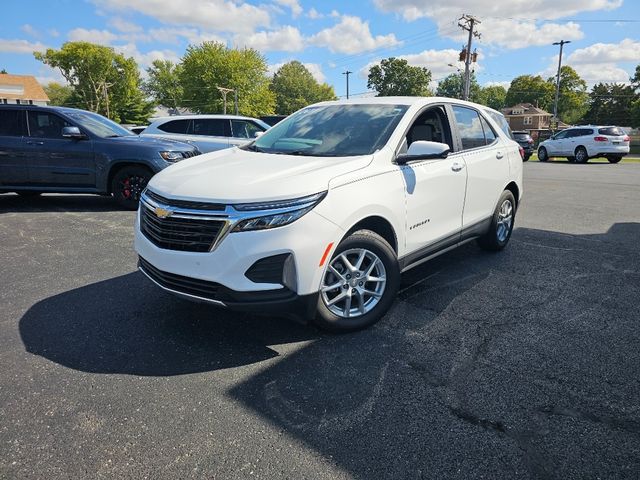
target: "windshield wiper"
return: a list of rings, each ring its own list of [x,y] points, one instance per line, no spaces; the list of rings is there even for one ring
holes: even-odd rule
[[[266,151],[262,149],[253,144],[250,144],[240,147],[241,149],[246,150],[263,153]]]

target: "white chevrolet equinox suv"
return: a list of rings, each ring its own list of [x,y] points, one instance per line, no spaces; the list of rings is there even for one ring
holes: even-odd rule
[[[483,106],[447,98],[385,97],[318,103],[296,112],[244,147],[205,154],[173,165],[154,176],[142,196],[136,223],[135,247],[139,257],[139,269],[161,288],[180,296],[238,310],[287,314],[312,320],[323,329],[349,332],[375,323],[390,308],[399,289],[400,273],[474,238],[485,249],[499,251],[508,244],[522,192],[522,161],[518,144],[511,140],[508,126],[500,113]]]

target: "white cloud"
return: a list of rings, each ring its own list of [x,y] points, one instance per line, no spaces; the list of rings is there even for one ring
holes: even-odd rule
[[[54,28],[48,30],[49,35],[53,37],[59,37],[60,34],[58,30]]]
[[[123,19],[119,17],[116,17],[109,20],[108,24],[112,27],[121,32],[126,33],[136,33],[142,31],[142,27],[138,25]]]
[[[496,86],[501,86],[507,90],[509,89],[511,82],[512,81],[488,81],[481,86],[485,87]]]
[[[311,8],[307,13],[307,17],[313,20],[318,19],[324,18],[326,16],[325,15],[319,12],[314,8]]]
[[[199,44],[206,41],[211,41],[225,44],[228,42],[224,38],[214,33],[204,32],[194,28],[178,28],[170,27],[168,28],[156,28],[150,29],[147,36],[149,41],[153,41],[165,43],[171,43],[176,44],[180,42],[180,38],[186,38],[190,44]]]
[[[118,39],[118,35],[106,30],[76,28],[68,32],[67,36],[70,41],[82,41],[95,43],[105,45],[109,45],[113,42]]]
[[[174,0],[170,1],[162,0],[92,0],[101,8],[124,12],[129,11],[135,11],[154,18],[166,24],[198,26],[208,31],[231,32],[235,33],[252,32],[258,27],[268,27],[270,23],[270,17],[267,6],[259,6],[227,0],[203,0],[196,2],[189,0]]]
[[[578,39],[583,37],[580,26],[573,22],[561,23],[544,23],[544,21],[564,18],[581,12],[616,9],[622,5],[622,0],[548,0],[497,2],[493,0],[474,0],[472,7],[474,11],[470,12],[470,2],[466,0],[432,0],[427,3],[423,0],[374,0],[375,5],[384,12],[392,12],[401,16],[407,21],[413,21],[425,17],[433,19],[438,26],[441,35],[460,40],[466,36],[456,23],[462,12],[475,13],[480,17],[481,23],[477,28],[483,35],[480,43],[497,45],[507,48],[521,48],[533,45],[544,45],[560,39]]]
[[[121,45],[114,45],[113,47],[117,52],[121,53],[126,57],[133,57],[136,61],[143,75],[147,67],[149,67],[154,60],[169,60],[175,63],[179,62],[180,58],[178,54],[171,50],[152,50],[144,53],[140,52],[134,42]]]
[[[303,10],[301,6],[300,5],[298,0],[274,0],[279,4],[287,7],[291,10],[293,18],[297,18],[302,12]]]
[[[30,42],[26,40],[20,39],[0,39],[0,52],[11,53],[27,54],[31,54],[35,51],[45,51],[47,47],[40,42]]]
[[[304,47],[304,39],[300,32],[297,28],[290,26],[285,26],[277,30],[257,32],[249,35],[241,36],[237,36],[234,42],[236,45],[254,48],[262,52],[271,51],[301,51]]]
[[[41,37],[40,32],[31,25],[29,24],[24,24],[21,28],[22,31],[28,35],[35,38],[39,38]]]
[[[396,38],[394,34],[373,36],[370,31],[368,22],[364,22],[360,17],[344,15],[339,23],[330,28],[322,30],[310,38],[310,43],[327,48],[332,52],[349,54],[353,54],[371,50],[382,47],[394,46],[401,44]]]
[[[322,70],[320,65],[316,63],[302,63],[312,75],[318,83],[325,83],[326,78]],[[267,74],[272,77],[280,68],[288,62],[279,62],[279,63],[268,65],[268,69]]]

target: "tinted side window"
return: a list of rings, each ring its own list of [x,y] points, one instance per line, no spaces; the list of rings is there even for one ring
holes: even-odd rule
[[[25,120],[24,111],[20,110],[14,110],[0,109],[0,136],[23,136],[25,129]]]
[[[493,129],[482,115],[480,115],[481,123],[484,131],[486,142],[487,146],[488,145],[494,142],[497,138],[496,134]]]
[[[567,130],[563,130],[565,131],[562,131],[557,134],[556,133],[555,139],[560,139],[567,138],[571,136],[571,131]]]
[[[482,146],[486,144],[483,128],[478,113],[474,110],[469,108],[457,106],[453,106],[453,109],[457,126],[460,134],[463,150],[473,149]]]
[[[602,135],[621,136],[626,134],[624,132],[621,128],[617,127],[607,127],[603,128],[599,128],[597,132]]]
[[[592,129],[579,129],[575,135],[573,136],[585,136],[594,134]]]
[[[254,138],[256,132],[261,132],[265,130],[252,122],[243,120],[232,120],[231,123],[232,132],[232,136],[236,138]]]
[[[28,115],[29,123],[30,136],[40,138],[60,139],[64,138],[62,135],[62,128],[72,125],[57,115],[50,112],[29,111]]]
[[[197,135],[220,136],[230,136],[229,127],[229,121],[224,119],[194,119],[193,130],[193,134]]]
[[[172,133],[185,134],[188,132],[189,124],[192,121],[188,119],[184,119],[180,120],[175,120],[167,122],[158,126],[158,129],[168,133]]]
[[[513,136],[508,122],[504,116],[495,112],[490,111],[486,113],[488,113],[491,118],[495,121],[509,138],[513,138]]]

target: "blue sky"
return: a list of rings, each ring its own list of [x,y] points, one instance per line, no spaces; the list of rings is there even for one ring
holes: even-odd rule
[[[256,48],[264,54],[272,70],[284,62],[295,59],[305,63],[316,77],[333,85],[339,97],[345,94],[345,70],[351,70],[351,94],[365,93],[368,67],[383,58],[400,55],[414,65],[427,66],[437,81],[457,69],[457,56],[464,42],[463,31],[456,25],[461,13],[473,14],[482,21],[478,29],[483,37],[474,44],[479,53],[476,73],[480,84],[507,83],[514,77],[523,74],[541,74],[546,77],[555,73],[558,49],[550,44],[563,39],[573,42],[565,47],[564,63],[573,66],[590,85],[599,82],[627,81],[640,60],[640,1],[622,0],[388,0],[317,1],[297,0],[40,0],[4,0],[4,20],[0,26],[0,66],[11,73],[36,75],[43,83],[61,79],[60,74],[33,59],[32,51],[59,47],[68,40],[86,40],[111,46],[136,59],[143,70],[156,57],[178,61],[188,44],[209,40],[223,41],[230,46],[248,46]]]

